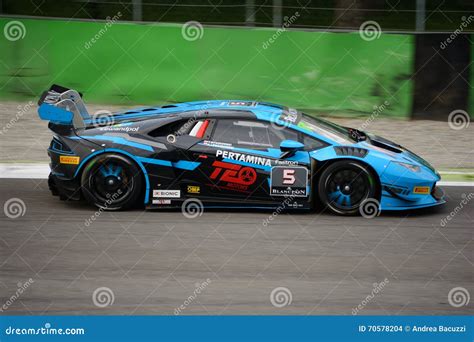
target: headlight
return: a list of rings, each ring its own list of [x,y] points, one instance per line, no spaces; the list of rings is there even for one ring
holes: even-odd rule
[[[413,172],[420,172],[420,168],[419,166],[407,163],[399,162],[393,162],[408,169]]]

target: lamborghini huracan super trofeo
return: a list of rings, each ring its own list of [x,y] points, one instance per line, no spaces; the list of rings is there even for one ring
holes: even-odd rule
[[[151,209],[166,208],[179,208],[189,199],[197,200],[205,207],[234,208],[277,208],[284,202],[288,209],[312,209],[320,205],[338,214],[350,215],[359,213],[363,205],[369,202],[376,203],[378,210],[402,210],[432,206],[444,203],[441,189],[436,184],[441,177],[428,162],[396,143],[356,129],[344,127],[284,106],[252,101],[218,100],[182,103],[142,108],[111,114],[90,115],[85,106],[81,94],[74,90],[54,85],[40,98],[38,111],[41,119],[49,121],[49,128],[55,133],[47,152],[51,158],[50,190],[62,199],[75,200],[83,199],[96,206],[111,210],[126,209],[141,205]]]

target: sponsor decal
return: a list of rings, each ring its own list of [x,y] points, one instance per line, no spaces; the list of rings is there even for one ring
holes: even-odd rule
[[[280,119],[282,121],[286,121],[284,122],[295,124],[300,121],[299,117],[298,112],[297,110],[292,108],[288,108],[288,111],[285,111],[281,114]]]
[[[213,147],[232,147],[232,144],[228,143],[221,142],[217,142],[206,140],[201,144]]]
[[[266,166],[271,166],[271,161],[270,159],[258,156],[248,155],[247,154],[230,151],[221,150],[217,150],[216,153],[216,157],[221,157],[225,159],[229,159],[242,162],[259,165]]]
[[[229,104],[229,106],[254,106],[255,104],[254,102],[246,101],[230,101]]]
[[[80,161],[80,157],[78,156],[67,156],[61,155],[60,158],[60,164],[65,164],[78,165]]]
[[[270,194],[273,196],[281,196],[304,197],[308,196],[307,190],[308,186],[308,169],[303,167],[294,167],[290,166],[286,167],[281,166],[277,166],[272,168],[271,173],[271,182]]]
[[[234,189],[239,191],[243,191],[247,190],[250,185],[254,184],[257,179],[257,173],[255,169],[250,167],[243,166],[219,161],[216,161],[212,164],[215,168],[210,177],[213,180],[217,180],[220,182],[227,182],[226,187]]]
[[[181,191],[179,190],[153,190],[153,197],[162,198],[180,198],[181,196]]]
[[[171,204],[171,200],[167,199],[153,199],[152,202],[153,204],[164,205]]]
[[[140,127],[128,127],[133,123],[122,123],[120,124],[115,124],[117,125],[99,127],[99,130],[104,131],[112,131],[131,132],[138,132],[139,128]]]
[[[298,161],[282,160],[275,160],[275,165],[298,165],[299,163]]]
[[[191,194],[199,194],[200,192],[200,186],[188,185],[187,188],[187,192]]]
[[[428,186],[418,186],[414,187],[413,193],[418,194],[429,194],[430,192],[430,187]]]

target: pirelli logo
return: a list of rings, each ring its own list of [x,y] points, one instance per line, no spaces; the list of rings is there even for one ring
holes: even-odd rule
[[[418,186],[414,187],[413,193],[418,194],[429,194],[430,192],[430,187],[428,186]]]
[[[76,156],[67,156],[61,155],[60,158],[60,164],[67,164],[78,165],[80,161],[80,157]]]

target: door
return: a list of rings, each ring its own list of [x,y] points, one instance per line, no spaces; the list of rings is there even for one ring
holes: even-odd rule
[[[196,182],[200,182],[200,195],[206,200],[220,202],[226,202],[224,206],[228,206],[231,201],[237,206],[274,206],[276,202],[280,202],[292,195],[292,206],[301,207],[298,203],[305,203],[309,201],[310,160],[308,151],[298,151],[290,156],[282,157],[283,153],[280,149],[280,143],[284,140],[301,141],[300,133],[291,129],[274,127],[269,122],[256,120],[244,119],[219,118],[213,121],[209,138],[193,146],[189,151],[192,155],[191,159],[200,161],[200,166],[195,170]]]

